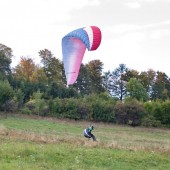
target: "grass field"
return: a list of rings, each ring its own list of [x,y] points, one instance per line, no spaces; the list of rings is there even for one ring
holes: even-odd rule
[[[96,123],[92,123],[95,127],[94,131],[93,131],[98,141],[94,142],[83,137],[83,129],[92,122],[66,120],[62,120],[49,118],[45,118],[17,115],[13,115],[6,118],[0,117],[0,170],[88,170],[163,170],[170,170],[170,129],[143,128],[141,127],[134,128],[125,126],[120,126],[112,124]]]

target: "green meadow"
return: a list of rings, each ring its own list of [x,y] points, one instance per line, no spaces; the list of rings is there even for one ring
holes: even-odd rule
[[[18,115],[8,115],[8,118],[0,117],[0,170],[80,170],[155,170],[170,170],[170,129],[147,128],[139,127],[134,128],[127,126],[123,126],[112,124],[97,123],[92,122],[68,120],[64,119],[46,118]],[[97,142],[94,142],[83,137],[83,130],[91,123],[93,123],[95,128],[93,132],[97,138]]]

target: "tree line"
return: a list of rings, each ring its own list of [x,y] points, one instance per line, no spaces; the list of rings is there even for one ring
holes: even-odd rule
[[[86,64],[82,64],[78,78],[74,85],[67,87],[63,64],[61,60],[54,56],[50,50],[46,49],[40,50],[38,53],[42,63],[36,64],[32,58],[23,56],[20,59],[19,63],[13,68],[10,67],[13,55],[12,49],[0,43],[0,111],[9,112],[19,112],[25,114],[34,114],[44,116],[53,116],[62,118],[83,119],[97,121],[111,122],[123,124],[129,124],[133,126],[141,125],[148,126],[170,126],[170,79],[164,72],[151,70],[139,72],[133,69],[129,69],[125,64],[119,64],[119,66],[111,71],[103,72],[104,64],[99,60],[93,60]]]

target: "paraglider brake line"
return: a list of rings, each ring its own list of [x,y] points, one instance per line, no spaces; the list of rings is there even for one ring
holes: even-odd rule
[[[68,74],[77,73],[75,72],[68,72],[70,73],[66,73]]]

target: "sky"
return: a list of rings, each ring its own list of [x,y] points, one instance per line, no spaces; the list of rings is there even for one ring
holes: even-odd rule
[[[102,40],[98,49],[94,51],[86,51],[82,62],[85,64],[92,60],[98,59],[103,62],[103,71],[114,71],[121,64],[125,64],[127,68],[136,70],[140,72],[150,69],[164,72],[170,77],[170,24],[170,0],[0,0],[0,43],[10,47],[13,51],[12,67],[15,67],[19,62],[21,56],[29,57],[33,59],[36,63],[40,63],[39,51],[45,49],[50,50],[55,57],[62,60],[62,53],[61,40],[66,34],[78,28],[89,26],[97,26],[101,29],[102,35]]]

